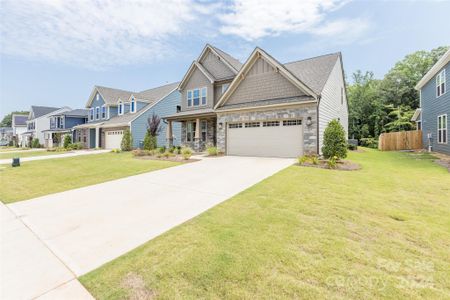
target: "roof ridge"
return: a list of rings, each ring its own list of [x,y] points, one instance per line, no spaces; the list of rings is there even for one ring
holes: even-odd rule
[[[96,88],[103,88],[119,91],[127,92],[131,93],[135,93],[133,91],[127,90],[116,88],[108,87],[99,85],[95,85]]]
[[[341,51],[337,52],[325,54],[320,55],[303,59],[292,61],[284,63],[283,64],[283,65],[295,63],[305,61],[319,58],[327,56],[336,55],[341,55]]]
[[[179,81],[175,82],[169,83],[163,85],[147,89],[137,92],[136,94],[139,94],[143,92],[152,90],[160,88],[167,86],[177,84],[178,86],[179,82]]]

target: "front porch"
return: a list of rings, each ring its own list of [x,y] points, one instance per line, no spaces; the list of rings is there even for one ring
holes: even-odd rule
[[[47,148],[62,147],[64,142],[64,139],[65,135],[71,135],[71,131],[69,130],[47,130],[45,131],[44,132],[44,147]]]
[[[168,142],[166,146],[171,147],[173,144],[173,134],[172,132],[173,122],[177,122],[181,123],[181,145],[185,147],[189,147],[196,152],[200,152],[205,151],[208,146],[216,146],[216,134],[217,118],[214,112],[207,114],[202,114],[182,116],[172,116],[167,118],[167,128],[166,137]]]

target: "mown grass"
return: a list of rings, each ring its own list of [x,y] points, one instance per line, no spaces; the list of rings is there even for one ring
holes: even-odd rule
[[[407,154],[366,150],[366,153],[351,153],[349,158],[362,165],[362,170],[350,172],[291,166],[223,203],[115,260],[81,277],[79,281],[98,299],[114,299],[155,297],[162,299],[276,299],[296,298],[317,299],[327,298],[340,299],[361,299],[450,298],[450,176],[448,172],[428,159],[416,159]]]
[[[179,164],[174,162],[135,159],[130,153],[105,153],[73,157],[35,161],[23,162],[20,167],[12,168],[10,165],[0,169],[0,200],[4,203],[10,203],[33,198],[49,194],[99,183],[169,167]]]
[[[20,158],[30,157],[41,156],[45,156],[61,154],[68,153],[66,152],[57,152],[41,151],[37,151],[27,150],[29,151],[15,152],[11,152],[5,151],[7,152],[0,153],[0,159],[10,159],[19,157]]]

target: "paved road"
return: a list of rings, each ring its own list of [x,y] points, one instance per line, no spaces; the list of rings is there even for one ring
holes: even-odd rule
[[[206,158],[200,161],[78,189],[11,204],[8,206],[63,264],[71,272],[77,276],[84,274],[121,255],[174,227],[192,218],[293,163],[291,159],[238,157]],[[17,269],[8,275],[19,280],[25,270]],[[24,254],[11,251],[8,255],[19,261]],[[53,273],[53,267],[48,267],[48,274]]]
[[[78,156],[94,154],[100,154],[110,152],[110,150],[75,150],[77,151],[73,151],[66,153],[62,154],[58,154],[52,155],[53,154],[39,156],[27,157],[20,158],[20,162],[32,161],[50,159],[64,158]],[[11,164],[12,160],[11,158],[7,159],[0,159],[0,165],[3,164]]]

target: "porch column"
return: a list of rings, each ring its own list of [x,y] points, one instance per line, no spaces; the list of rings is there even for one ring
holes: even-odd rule
[[[197,117],[196,122],[195,138],[196,140],[200,139],[200,119],[198,118]]]
[[[95,130],[95,148],[99,148],[100,146],[100,134],[99,127],[96,127]]]
[[[172,125],[172,121],[168,121],[167,127],[166,130],[166,135],[167,145],[169,148],[173,146],[173,134]]]

